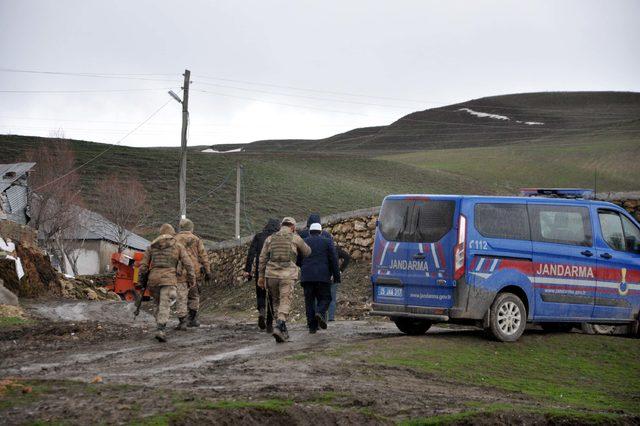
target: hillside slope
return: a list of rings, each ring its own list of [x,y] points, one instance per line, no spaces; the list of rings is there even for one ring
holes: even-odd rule
[[[399,167],[396,162],[353,155],[304,153],[300,154],[271,153],[218,155],[191,151],[188,157],[187,214],[196,224],[197,232],[209,239],[222,240],[233,238],[235,203],[235,165],[238,160],[244,165],[241,235],[248,235],[261,228],[269,217],[293,216],[302,221],[312,212],[327,214],[379,205],[385,195],[394,192],[463,192],[472,191],[486,193],[487,189],[464,176],[412,167]],[[155,232],[153,228],[164,222],[176,223],[179,209],[178,190],[179,148],[138,148],[115,146],[93,163],[80,169],[83,200],[90,209],[97,204],[96,182],[112,173],[140,180],[147,190],[154,213],[148,227],[138,231],[150,237]],[[42,144],[60,143],[56,139],[0,135],[0,162],[22,161],[27,150]],[[106,145],[83,141],[69,141],[76,154],[76,164],[81,164],[105,150]]]
[[[243,148],[247,151],[283,150],[379,152],[508,145],[569,138],[587,135],[595,135],[605,138],[629,133],[640,137],[640,93],[620,92],[552,92],[506,95],[482,98],[453,105],[416,112],[405,116],[390,125],[357,129],[320,140],[277,140],[257,141]]]
[[[241,234],[247,235],[262,227],[268,218],[292,215],[302,221],[312,212],[327,214],[379,205],[385,195],[392,193],[416,193],[513,194],[521,186],[576,186],[593,187],[596,176],[598,191],[627,191],[640,189],[640,93],[556,93],[499,96],[411,114],[390,125],[357,129],[319,141],[291,141],[255,142],[240,153],[222,155],[200,152],[206,147],[190,147],[188,161],[187,214],[196,223],[197,231],[208,239],[221,240],[232,238],[234,233],[235,165],[238,160],[244,167]],[[148,226],[138,232],[151,237],[156,226],[165,221],[175,223],[178,216],[178,148],[136,148],[116,146],[81,171],[82,195],[89,209],[96,203],[96,181],[113,172],[140,180],[147,190],[154,213]],[[48,138],[2,135],[0,139],[0,162],[23,161],[28,149],[61,141]],[[76,154],[76,164],[82,164],[106,149],[107,145],[84,141],[69,141]]]

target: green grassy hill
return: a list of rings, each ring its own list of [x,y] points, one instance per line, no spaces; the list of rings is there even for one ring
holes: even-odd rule
[[[267,218],[291,215],[302,221],[312,212],[327,214],[378,205],[387,193],[408,191],[445,192],[464,192],[472,188],[480,192],[487,192],[486,188],[477,185],[470,179],[445,172],[400,166],[392,161],[352,155],[303,153],[299,154],[274,154],[270,153],[217,155],[191,151],[188,157],[187,213],[197,226],[196,231],[207,238],[217,240],[233,238],[235,204],[235,165],[238,160],[244,165],[242,235],[247,235],[262,227]],[[179,209],[178,186],[179,149],[118,147],[113,148],[97,161],[81,169],[82,195],[88,207],[92,208],[97,196],[95,189],[98,180],[113,172],[139,179],[148,191],[154,212],[150,226],[156,226],[165,221],[176,223]],[[0,135],[0,157],[4,163],[24,160],[24,151],[43,143],[55,143],[60,141],[44,138]],[[79,165],[105,149],[105,145],[82,141],[71,141]],[[142,234],[153,234],[153,229],[143,229]],[[222,182],[226,182],[219,189],[215,190]]]
[[[199,152],[206,147],[192,147],[188,159],[187,213],[194,221],[200,234],[212,240],[232,239],[234,230],[235,164],[239,160],[244,166],[242,235],[246,235],[261,227],[267,218],[291,215],[302,221],[311,212],[326,214],[378,205],[386,194],[404,192],[424,193],[513,194],[522,186],[577,186],[593,188],[596,171],[598,191],[640,190],[640,93],[584,92],[511,95],[480,99],[456,105],[413,113],[388,126],[357,129],[319,141],[263,141],[247,145],[244,152],[224,155]],[[152,236],[154,227],[165,221],[176,223],[178,214],[178,167],[179,153],[177,148],[134,148],[117,146],[81,171],[82,195],[89,208],[96,203],[96,181],[113,172],[139,179],[149,192],[154,214],[148,227],[138,231]],[[0,162],[22,161],[26,151],[40,144],[60,142],[49,138],[2,135],[0,139]],[[83,141],[71,141],[79,165],[105,149],[106,145]],[[491,117],[479,117],[462,108],[475,112],[505,116],[510,120]]]

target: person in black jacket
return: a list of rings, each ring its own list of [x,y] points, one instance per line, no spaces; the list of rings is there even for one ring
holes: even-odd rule
[[[341,247],[336,244],[337,256],[339,260],[339,268],[341,273],[345,271],[351,261],[351,257],[349,253]],[[327,313],[328,317],[328,321],[335,321],[335,315],[337,299],[337,293],[338,283],[335,282],[331,284],[331,293],[332,299]]]
[[[256,280],[256,291],[257,307],[259,314],[258,325],[261,330],[266,330],[267,334],[273,332],[273,305],[270,296],[267,307],[266,296],[266,290],[257,285],[259,266],[259,259],[265,240],[280,229],[280,221],[276,219],[269,219],[263,230],[255,235],[249,248],[245,269],[243,274],[246,280],[251,280],[254,276]]]
[[[337,255],[339,263],[340,272],[343,272],[348,266],[351,260],[351,257],[348,252],[336,244],[334,244],[337,251]],[[331,283],[331,291],[332,299],[328,311],[328,321],[334,321],[336,308],[338,283]],[[321,218],[319,214],[314,213],[309,216],[307,223],[307,227],[298,234],[304,239],[308,237],[311,224],[316,223],[321,223]],[[321,230],[320,236],[331,239],[333,242],[333,238],[331,234],[325,230]],[[301,258],[297,264],[301,265]]]
[[[331,282],[340,283],[340,273],[335,246],[332,240],[321,235],[322,229],[320,223],[314,223],[309,226],[309,235],[304,241],[311,249],[311,254],[302,260],[301,281],[304,291],[307,322],[310,333],[315,333],[319,327],[323,329],[327,329],[327,312],[331,299]]]

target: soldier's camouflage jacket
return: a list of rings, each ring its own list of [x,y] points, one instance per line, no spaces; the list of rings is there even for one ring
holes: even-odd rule
[[[211,270],[208,256],[203,243],[201,239],[190,231],[182,231],[175,235],[175,239],[185,248],[195,270],[195,274],[198,281],[202,280],[202,270],[203,268],[206,274],[211,274]],[[187,278],[187,274],[183,271],[179,272],[178,279],[179,282],[186,282]]]
[[[299,253],[305,258],[312,252],[310,248],[299,235],[295,233],[287,226],[283,226],[280,230],[267,238],[261,251],[259,263],[260,267],[259,276],[267,278],[273,278],[297,280],[299,277],[299,267],[295,264]]]
[[[162,286],[177,286],[177,275],[179,270],[183,270],[186,275],[189,282],[195,282],[195,270],[186,249],[179,243],[174,236],[167,234],[162,234],[155,239],[150,245],[146,251],[141,262],[139,272],[141,276],[147,276],[147,282],[149,287]]]

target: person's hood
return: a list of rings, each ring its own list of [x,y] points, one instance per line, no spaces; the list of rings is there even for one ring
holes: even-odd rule
[[[263,230],[265,233],[272,234],[276,232],[280,229],[280,221],[277,219],[272,218],[270,219],[269,219]]]
[[[320,216],[319,214],[314,213],[310,215],[307,221],[307,228],[309,228],[310,227],[312,223],[321,223]]]
[[[159,249],[164,249],[172,246],[176,244],[176,241],[173,235],[167,234],[162,234],[156,238],[151,244],[151,247]]]

